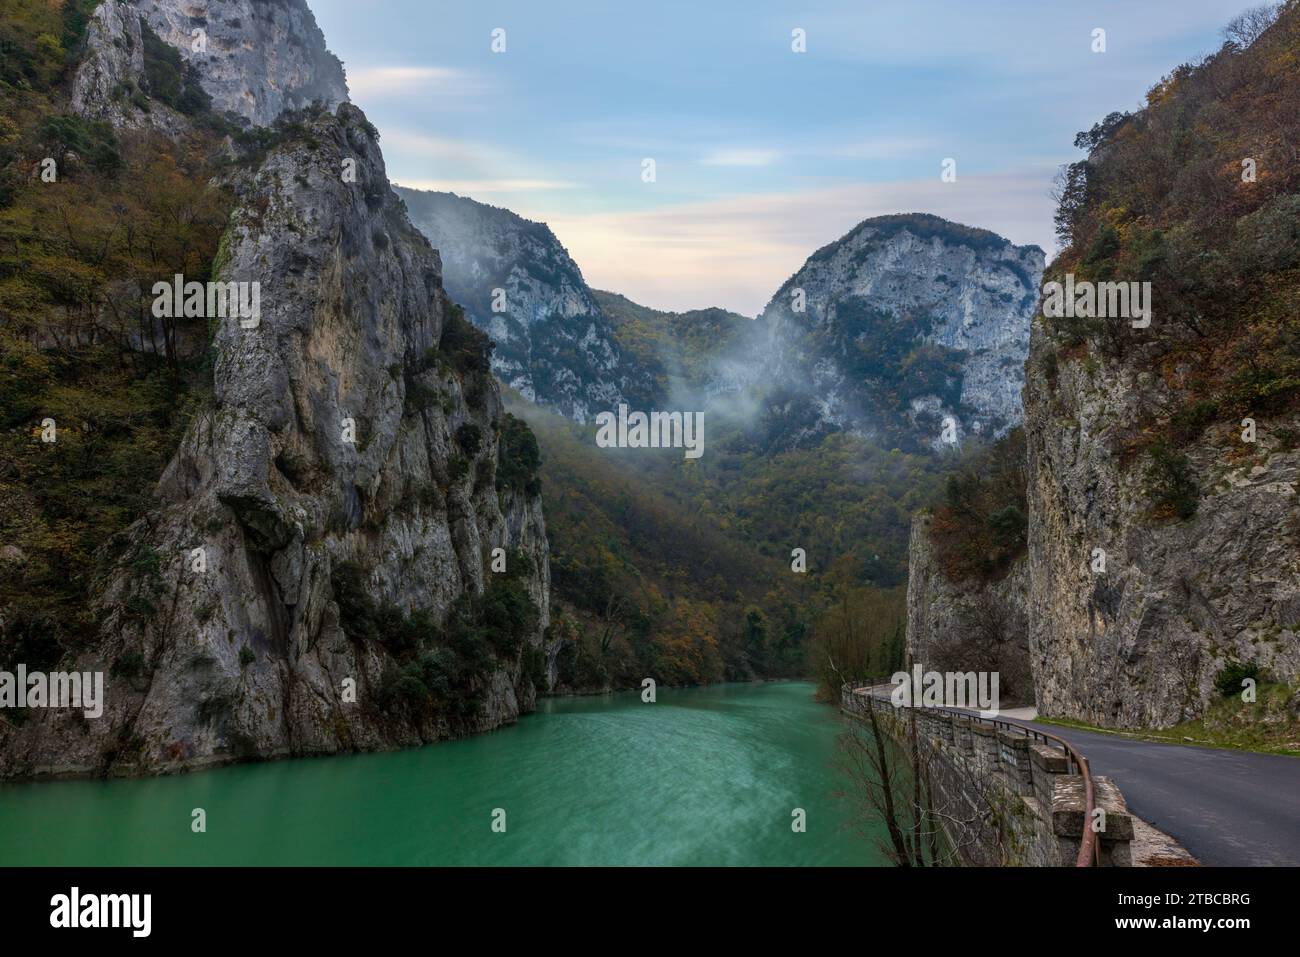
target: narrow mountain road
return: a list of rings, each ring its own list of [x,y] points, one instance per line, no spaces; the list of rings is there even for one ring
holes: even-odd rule
[[[1065,739],[1087,759],[1093,774],[1108,776],[1118,784],[1132,812],[1172,836],[1205,865],[1234,866],[1279,865],[1300,866],[1300,758],[1193,746],[1149,742],[1113,735],[1082,731],[1031,721],[1016,721]]]
[[[1300,866],[1300,758],[1240,751],[1144,741],[1118,735],[1077,730],[1034,720],[1034,708],[1004,710],[1000,717],[1065,739],[1088,760],[1092,774],[1109,777],[1119,786],[1131,812],[1175,839],[1204,866]],[[892,685],[877,685],[855,693],[887,697]]]

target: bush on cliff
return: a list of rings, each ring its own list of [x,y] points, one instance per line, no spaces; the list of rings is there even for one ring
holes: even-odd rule
[[[506,412],[500,423],[500,438],[496,482],[498,489],[511,489],[533,495],[540,494],[541,483],[540,479],[541,457],[536,438],[526,422]]]
[[[936,562],[946,578],[953,582],[975,581],[992,582],[1004,577],[1015,561],[1024,554],[1027,542],[1027,478],[1025,470],[1025,438],[1022,428],[1016,428],[995,443],[974,453],[955,474],[949,476],[943,500],[934,507],[930,533]]]
[[[490,338],[465,318],[463,309],[458,305],[452,304],[447,314],[439,344],[439,352],[461,375],[488,375],[491,368],[491,356],[494,346]]]
[[[1146,490],[1152,502],[1156,517],[1175,516],[1180,519],[1188,519],[1197,512],[1200,494],[1200,489],[1194,477],[1188,456],[1172,448],[1164,438],[1157,440],[1150,450],[1150,459],[1146,474]]]
[[[1216,689],[1222,697],[1227,698],[1243,694],[1244,687],[1243,682],[1249,680],[1254,681],[1257,686],[1261,679],[1258,663],[1250,662],[1230,661],[1217,673],[1214,680]]]

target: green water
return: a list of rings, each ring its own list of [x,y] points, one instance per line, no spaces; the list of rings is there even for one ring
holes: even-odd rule
[[[626,865],[846,865],[883,863],[872,843],[843,827],[846,803],[832,795],[842,781],[831,765],[839,720],[833,709],[814,703],[808,683],[777,683],[659,691],[657,703],[643,705],[637,693],[541,701],[539,712],[495,733],[403,752],[271,762],[159,779],[51,782],[0,786],[0,865]],[[807,832],[793,833],[791,811],[798,807],[807,811]],[[191,831],[191,811],[206,810],[207,833]],[[506,810],[506,833],[492,833],[495,808]]]

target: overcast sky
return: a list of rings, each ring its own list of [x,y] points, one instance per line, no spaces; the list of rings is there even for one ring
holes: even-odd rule
[[[800,4],[773,0],[657,0],[645,3],[586,0],[309,0],[331,47],[345,62],[353,99],[379,128],[391,179],[406,186],[453,191],[549,223],[593,285],[666,310],[720,305],[752,316],[811,253],[867,217],[891,212],[930,212],[1052,250],[1051,180],[1060,164],[1078,159],[1072,138],[1111,111],[1136,109],[1150,87],[1175,65],[1218,48],[1220,27],[1254,2],[1234,0],[1118,0],[1085,4],[1063,0],[825,0]],[[941,163],[956,159],[957,182],[941,183]],[[791,51],[794,29],[806,31],[806,53]],[[656,182],[642,181],[643,159],[655,160]],[[1091,51],[1096,28],[1105,29],[1106,52]],[[505,52],[492,52],[492,32],[505,30]]]

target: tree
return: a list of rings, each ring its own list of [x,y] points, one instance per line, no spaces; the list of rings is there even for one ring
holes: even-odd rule
[[[808,651],[808,671],[818,678],[818,695],[822,700],[835,701],[839,699],[841,685],[847,680],[859,682],[888,676],[882,671],[893,656],[893,649],[905,629],[905,588],[883,589],[863,587],[843,592],[836,603],[815,619]]]
[[[1010,850],[1002,843],[1001,814],[994,789],[977,784],[964,790],[961,800],[948,801],[935,785],[940,757],[919,731],[916,708],[894,709],[887,699],[854,693],[847,702],[848,724],[837,740],[836,767],[849,784],[836,795],[850,802],[853,826],[864,836],[874,841],[887,858],[900,867],[931,867],[961,864],[965,849],[993,845],[991,864],[1006,864]]]
[[[1243,49],[1253,44],[1278,18],[1286,4],[1280,2],[1261,5],[1250,9],[1237,16],[1221,31],[1226,40]]]

